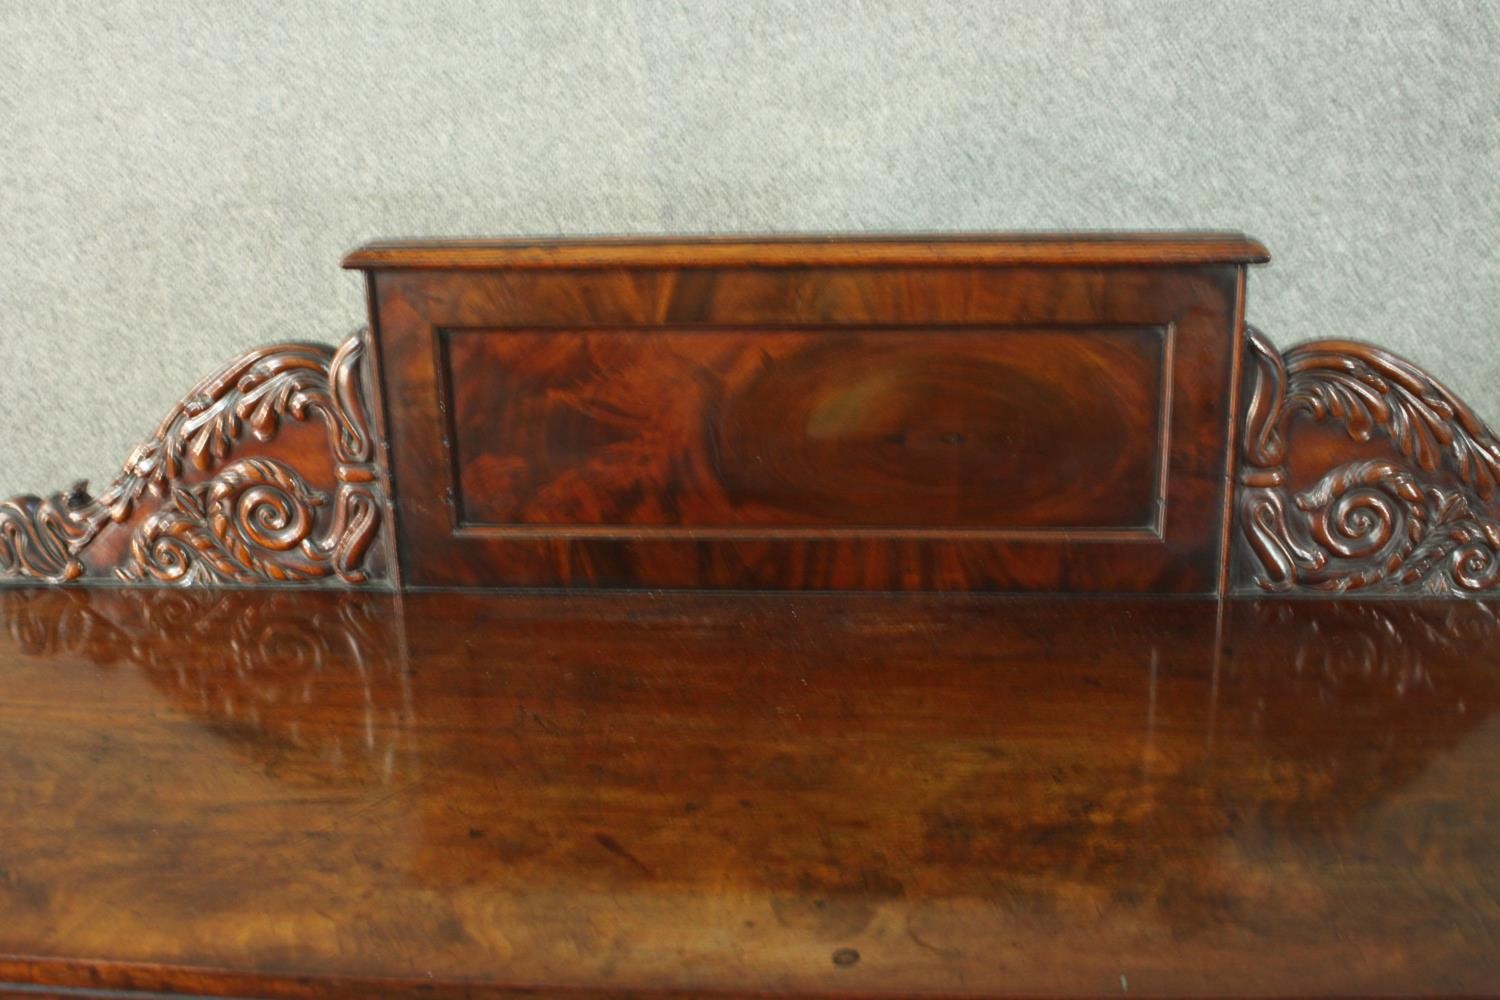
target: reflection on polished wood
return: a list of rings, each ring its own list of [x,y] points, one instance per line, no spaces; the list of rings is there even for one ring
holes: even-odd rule
[[[285,996],[572,989],[586,993],[1133,994],[1495,993],[1500,986],[1500,618],[1488,603],[1228,602],[898,596],[524,595],[122,590],[3,590],[0,613],[0,979],[66,986]]]

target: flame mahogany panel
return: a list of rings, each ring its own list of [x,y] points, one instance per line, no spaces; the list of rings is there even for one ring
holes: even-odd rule
[[[1218,592],[1222,584],[1230,447],[1241,357],[1243,260],[1155,263],[1148,244],[1098,263],[1022,255],[1003,267],[988,243],[972,264],[948,255],[941,264],[782,263],[694,261],[694,245],[645,244],[608,267],[485,252],[355,254],[348,263],[369,269],[374,332],[383,380],[401,566],[410,585]]]
[[[1161,392],[1166,332],[1153,329],[1000,332],[981,330],[587,331],[442,331],[461,526],[532,525],[701,528],[944,527],[1155,528],[1162,448]]]

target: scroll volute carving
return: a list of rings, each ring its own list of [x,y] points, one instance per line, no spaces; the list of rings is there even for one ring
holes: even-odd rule
[[[23,495],[0,504],[0,580],[62,583],[95,578],[160,585],[301,584],[367,585],[387,579],[386,498],[370,416],[365,335],[360,332],[335,349],[315,344],[286,344],[250,352],[194,388],[128,458],[118,478],[98,496],[90,496],[84,483],[46,498]]]
[[[1466,404],[1420,368],[1379,348],[1355,342],[1327,341],[1300,345],[1281,353],[1260,333],[1251,330],[1249,346],[1250,391],[1244,424],[1237,501],[1235,582],[1240,590],[1479,595],[1500,590],[1500,442]]]

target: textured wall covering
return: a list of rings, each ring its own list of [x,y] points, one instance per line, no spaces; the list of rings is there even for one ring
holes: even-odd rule
[[[1251,316],[1283,344],[1317,336],[1369,338],[1415,357],[1500,422],[1500,3],[949,2],[587,2],[199,3],[3,0],[0,20],[0,493],[53,489],[82,474],[103,480],[188,385],[239,350],[282,339],[338,340],[364,318],[360,282],[336,268],[340,253],[368,237],[417,235],[1199,227],[1243,229],[1268,243],[1277,261],[1251,279]]]

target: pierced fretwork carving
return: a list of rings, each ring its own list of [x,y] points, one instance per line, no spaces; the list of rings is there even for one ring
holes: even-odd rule
[[[1500,583],[1500,513],[1494,497],[1500,478],[1500,442],[1466,404],[1420,368],[1379,348],[1355,342],[1329,341],[1299,345],[1281,355],[1265,337],[1252,329],[1249,344],[1253,384],[1242,438],[1242,459],[1237,496],[1239,585],[1268,591],[1313,591],[1475,595],[1496,590]],[[1318,433],[1318,424],[1344,433]]]
[[[387,556],[375,543],[382,527],[384,501],[365,395],[366,341],[360,332],[335,349],[310,343],[281,345],[250,352],[200,384],[163,419],[152,436],[131,454],[118,478],[99,497],[90,497],[84,483],[46,498],[21,496],[0,504],[0,578],[61,583],[91,578],[178,585],[324,582],[358,586],[384,578]]]

